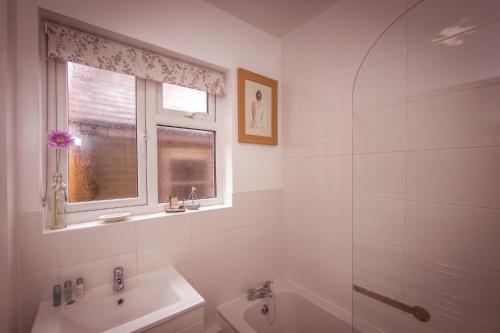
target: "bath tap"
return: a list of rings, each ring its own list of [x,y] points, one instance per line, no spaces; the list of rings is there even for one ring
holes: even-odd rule
[[[273,296],[271,288],[271,283],[272,285],[273,281],[266,281],[261,287],[248,289],[247,294],[247,300],[252,301],[262,298],[271,297]]]
[[[114,268],[113,273],[114,277],[113,284],[113,291],[118,292],[124,289],[125,285],[124,280],[124,268],[121,266],[117,266],[119,267]]]

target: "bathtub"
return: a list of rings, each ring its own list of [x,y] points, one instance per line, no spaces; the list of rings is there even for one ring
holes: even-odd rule
[[[275,281],[272,287],[274,298],[261,299],[251,302],[247,300],[245,295],[217,308],[217,319],[223,333],[350,333],[354,332],[350,323],[350,314],[340,308],[336,307],[296,285],[288,281],[281,279]],[[269,313],[263,315],[261,309],[264,305],[268,305]],[[269,322],[274,319],[272,326]]]

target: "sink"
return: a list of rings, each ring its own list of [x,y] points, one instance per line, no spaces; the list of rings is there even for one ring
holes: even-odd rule
[[[33,328],[31,333],[61,333],[65,332],[78,333],[84,333],[103,332],[108,333],[143,332],[165,326],[162,332],[173,332],[203,320],[203,312],[204,300],[194,289],[173,267],[165,269],[127,279],[125,289],[120,292],[113,292],[111,284],[87,290],[84,296],[76,299],[76,302],[72,305],[53,307],[51,300],[40,304]],[[166,328],[168,323],[181,316],[189,319],[177,319],[175,325],[169,325],[178,328],[170,330]],[[191,316],[187,317],[188,312]]]

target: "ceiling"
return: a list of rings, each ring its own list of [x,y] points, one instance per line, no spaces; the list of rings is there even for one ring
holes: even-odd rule
[[[278,37],[282,37],[300,26],[334,4],[341,0],[205,0],[210,3],[226,11],[232,15],[260,29]]]

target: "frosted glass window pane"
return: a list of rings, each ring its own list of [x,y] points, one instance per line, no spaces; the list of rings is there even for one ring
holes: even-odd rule
[[[163,108],[166,109],[181,111],[193,113],[207,113],[207,93],[199,90],[182,87],[180,86],[163,83]]]
[[[68,194],[70,202],[78,202],[138,197],[137,180],[136,96],[136,81],[134,76],[127,75],[68,62],[67,68],[68,78],[68,118],[69,130],[77,139],[77,144],[71,151],[69,155],[68,178]]]
[[[159,202],[167,202],[169,195],[176,196],[181,200],[187,199],[191,191],[192,185],[198,189],[197,193],[199,198],[211,198],[215,197],[216,190],[215,185],[215,133],[211,131],[197,130],[163,126],[157,126],[158,154],[158,184]]]

